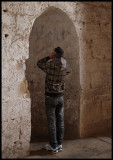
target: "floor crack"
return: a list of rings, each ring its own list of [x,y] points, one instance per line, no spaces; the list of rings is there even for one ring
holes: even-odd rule
[[[107,142],[104,140],[97,137],[93,137],[96,138],[106,143],[110,144],[112,143]]]

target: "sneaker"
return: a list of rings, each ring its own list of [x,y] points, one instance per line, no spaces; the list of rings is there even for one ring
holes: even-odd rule
[[[62,151],[63,150],[62,145],[58,145],[57,149],[58,147],[58,151]]]
[[[46,144],[45,147],[46,150],[49,151],[54,152],[52,153],[57,153],[58,152],[58,148],[57,147],[55,148],[51,147],[51,145],[50,144]]]

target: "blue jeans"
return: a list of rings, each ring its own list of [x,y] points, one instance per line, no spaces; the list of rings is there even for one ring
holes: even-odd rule
[[[46,96],[45,99],[46,112],[48,124],[49,141],[50,145],[54,148],[58,147],[56,146],[62,144],[64,135],[64,100],[63,96],[58,97],[54,97]]]

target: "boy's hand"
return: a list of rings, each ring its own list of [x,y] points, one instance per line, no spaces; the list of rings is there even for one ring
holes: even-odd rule
[[[50,59],[52,59],[56,53],[55,51],[50,54],[52,55],[49,55]]]

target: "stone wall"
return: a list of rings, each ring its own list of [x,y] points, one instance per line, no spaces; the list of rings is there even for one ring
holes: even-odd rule
[[[2,157],[5,158],[13,158],[22,157],[29,154],[30,145],[31,119],[31,115],[30,108],[31,110],[30,99],[30,95],[27,86],[28,85],[25,76],[25,68],[26,70],[25,62],[28,57],[29,57],[28,53],[28,47],[29,29],[26,25],[30,24],[30,19],[28,19],[28,15],[26,18],[25,16],[18,12],[19,8],[19,3],[7,2],[3,2],[2,5]],[[24,17],[27,21],[27,24],[23,23]]]
[[[111,134],[111,3],[107,2],[85,2],[84,5],[84,9],[83,7],[82,13],[84,13],[83,27],[82,34],[82,42],[80,56],[81,56],[80,69],[80,76],[82,92],[81,98],[80,109],[80,137],[83,137],[97,135],[106,135],[110,136]]]
[[[76,29],[79,41],[79,55],[80,59],[79,63],[80,69],[80,83],[81,87],[79,91],[81,93],[80,96],[80,137],[87,137],[92,135],[101,134],[105,133],[106,130],[110,132],[111,126],[110,124],[111,120],[111,53],[111,2],[2,2],[2,158],[14,158],[23,157],[29,154],[30,141],[31,137],[31,100],[30,93],[28,89],[28,82],[26,78],[26,60],[29,59],[29,37],[35,20],[48,8],[52,6],[60,9],[67,14],[72,21]]]
[[[79,137],[79,119],[80,111],[79,113],[80,105],[80,96],[79,89],[80,91],[79,64],[79,43],[78,38],[75,27],[74,26],[72,22],[69,18],[64,12],[59,9],[56,9],[55,7],[51,7],[45,11],[40,17],[35,20],[30,36],[29,41],[29,58],[26,62],[26,77],[28,81],[28,85],[31,97],[31,127],[32,125],[31,132],[31,140],[35,141],[43,139],[48,139],[48,128],[45,110],[45,73],[40,70],[37,66],[37,62],[38,60],[47,56],[51,54],[54,48],[58,46],[62,47],[64,51],[64,56],[66,59],[72,70],[71,74],[66,77],[66,88],[64,96],[65,108],[65,134],[64,139],[67,138],[71,138]]]

